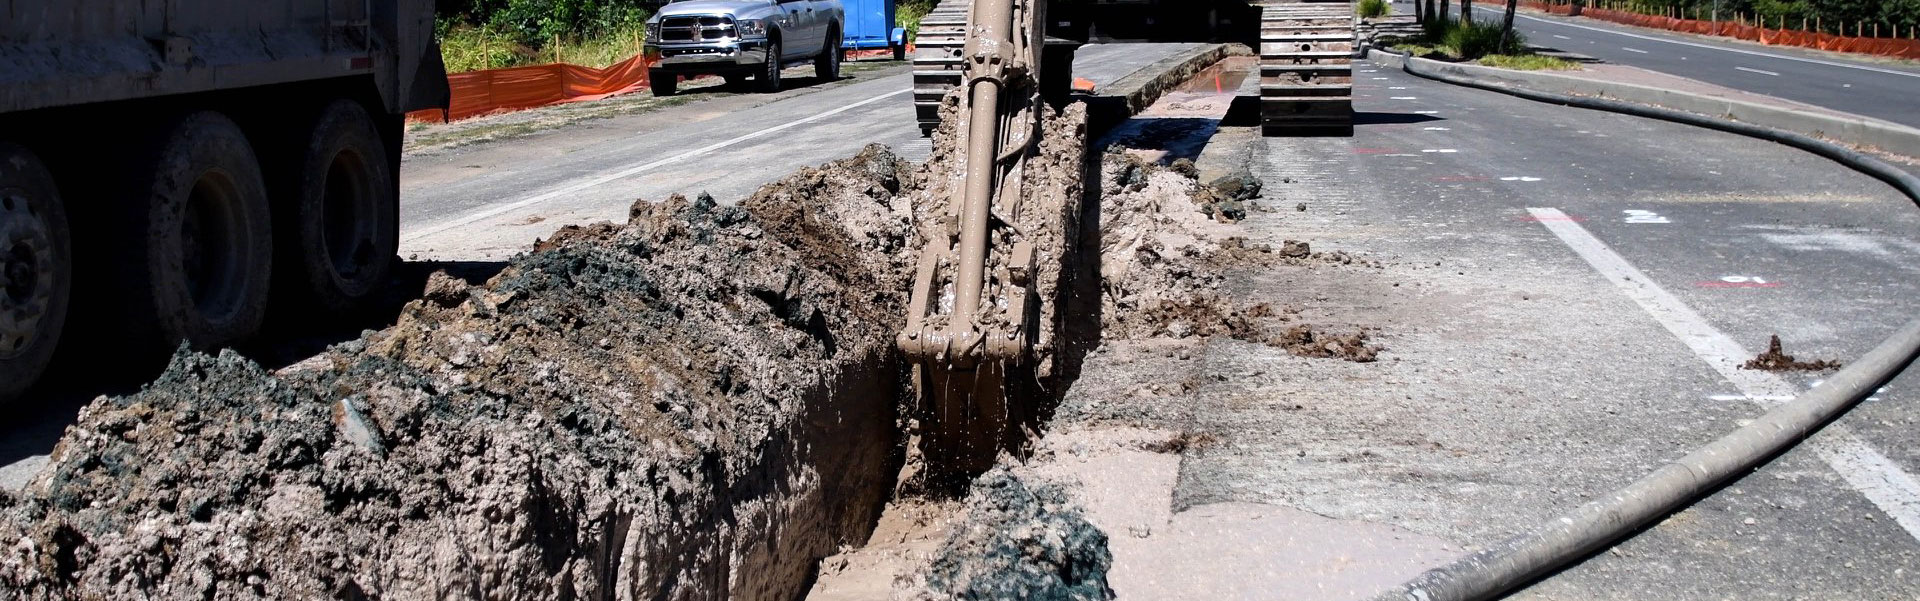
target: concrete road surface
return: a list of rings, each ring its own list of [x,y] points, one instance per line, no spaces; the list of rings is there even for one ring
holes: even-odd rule
[[[1246,275],[1241,296],[1302,310],[1296,320],[1333,333],[1365,327],[1386,350],[1376,364],[1300,358],[1260,345],[1215,339],[1194,373],[1207,374],[1182,427],[1219,437],[1218,446],[1183,457],[1173,495],[1176,532],[1230,532],[1256,504],[1278,519],[1300,509],[1348,525],[1315,524],[1311,538],[1279,532],[1244,551],[1220,550],[1205,561],[1210,573],[1236,576],[1197,581],[1166,572],[1133,581],[1182,584],[1135,598],[1188,599],[1260,598],[1258,591],[1306,591],[1289,599],[1354,599],[1398,578],[1358,581],[1351,575],[1396,566],[1406,575],[1432,565],[1405,559],[1492,544],[1637,478],[1820,381],[1822,372],[1777,374],[1738,368],[1777,334],[1798,358],[1851,360],[1920,312],[1920,209],[1877,182],[1806,153],[1730,135],[1625,116],[1551,106],[1442,84],[1369,65],[1356,69],[1359,124],[1352,139],[1268,138],[1254,163],[1268,194],[1246,225],[1257,242],[1309,241],[1314,251],[1349,251],[1383,262],[1382,268],[1332,264],[1281,265]],[[1920,596],[1920,450],[1913,433],[1920,422],[1920,377],[1911,372],[1806,444],[1612,550],[1523,591],[1521,599],[1912,599]],[[1320,556],[1303,571],[1269,569],[1274,557]],[[1181,558],[1148,556],[1142,569]],[[1404,530],[1383,540],[1381,525]]]
[[[1591,19],[1523,13],[1516,14],[1515,27],[1534,45],[1554,48],[1614,63],[1639,67],[1746,91],[1773,96],[1920,128],[1920,66],[1892,61],[1848,57],[1839,54],[1773,46],[1624,26]],[[1498,23],[1504,9],[1489,2],[1475,4],[1475,19]],[[1412,2],[1395,3],[1394,10],[1411,15]]]

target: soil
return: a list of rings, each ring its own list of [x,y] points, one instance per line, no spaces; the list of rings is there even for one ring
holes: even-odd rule
[[[1088,522],[1060,485],[1018,474],[1002,466],[977,478],[963,506],[963,516],[957,520],[926,571],[906,584],[901,598],[920,600],[953,599],[972,601],[1019,599],[1044,599],[1070,601],[1103,600],[1114,596],[1106,581],[1112,559],[1106,534]]]
[[[910,243],[908,207],[892,190],[914,176],[884,149],[871,148],[854,158],[795,174],[735,208],[677,198],[635,205],[631,222],[562,229],[480,287],[440,275],[395,324],[276,375],[235,354],[179,353],[163,375],[137,394],[96,400],[62,440],[47,466],[18,497],[0,501],[0,539],[19,542],[0,551],[0,587],[19,599],[118,598],[433,598],[449,592],[487,598],[791,599],[798,594],[818,558],[865,539],[889,491],[898,456],[896,409],[906,381],[892,344],[905,276],[893,251]]]
[[[1840,362],[1829,360],[1799,361],[1793,356],[1784,354],[1778,335],[1771,335],[1768,349],[1741,365],[1742,369],[1771,371],[1776,372],[1837,370],[1843,366]]]

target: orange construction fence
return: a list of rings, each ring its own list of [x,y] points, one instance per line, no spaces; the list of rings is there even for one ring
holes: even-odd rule
[[[590,101],[640,90],[647,86],[649,62],[642,53],[605,68],[597,68],[566,64],[550,64],[474,71],[452,74],[448,77],[451,94],[450,106],[444,113],[436,108],[409,113],[408,120],[435,123],[458,120],[495,113],[573,102]],[[890,49],[850,51],[847,58],[891,56]]]
[[[1769,44],[1912,59],[1920,59],[1920,40],[1887,38],[1863,38],[1794,30],[1780,29],[1722,21],[1717,23],[1706,21],[1584,7],[1580,15],[1596,19],[1637,26],[1707,35],[1723,36]],[[1538,0],[1525,0],[1523,5],[1555,14],[1569,14],[1571,7],[1567,4],[1549,3]]]

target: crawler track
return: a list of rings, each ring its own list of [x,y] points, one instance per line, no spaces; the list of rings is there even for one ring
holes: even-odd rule
[[[1352,59],[1355,42],[1354,19],[1350,5],[1344,2],[1272,2],[1263,5],[1260,39],[1262,124],[1266,134],[1350,135],[1352,131]]]
[[[916,39],[916,48],[913,59],[913,98],[917,120],[924,135],[929,135],[939,122],[938,108],[942,98],[946,93],[960,85],[963,71],[962,57],[966,41],[965,32],[970,2],[966,0],[942,0],[923,18]]]

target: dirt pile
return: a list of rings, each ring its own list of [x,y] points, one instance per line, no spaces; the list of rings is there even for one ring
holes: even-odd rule
[[[118,598],[522,598],[791,599],[810,575],[812,560],[864,539],[887,496],[897,461],[896,410],[906,381],[892,344],[907,282],[899,251],[910,243],[912,217],[901,195],[919,176],[881,148],[776,182],[736,208],[676,197],[662,204],[635,204],[630,222],[563,229],[481,287],[439,276],[396,324],[275,375],[238,356],[181,353],[162,376],[136,395],[96,400],[55,450],[50,464],[20,496],[0,501],[0,590],[17,599]]]
[[[1831,360],[1798,361],[1794,356],[1784,354],[1781,341],[1777,335],[1771,335],[1768,350],[1740,365],[1742,369],[1771,371],[1775,372],[1836,370],[1842,367],[1842,363]]]
[[[1019,599],[1041,599],[1079,601],[1112,599],[1106,576],[1112,560],[1106,534],[1089,523],[1060,486],[1018,475],[1013,469],[997,468],[976,480],[963,506],[964,511],[934,555],[930,567],[895,598],[922,600],[953,599],[972,601]]]

